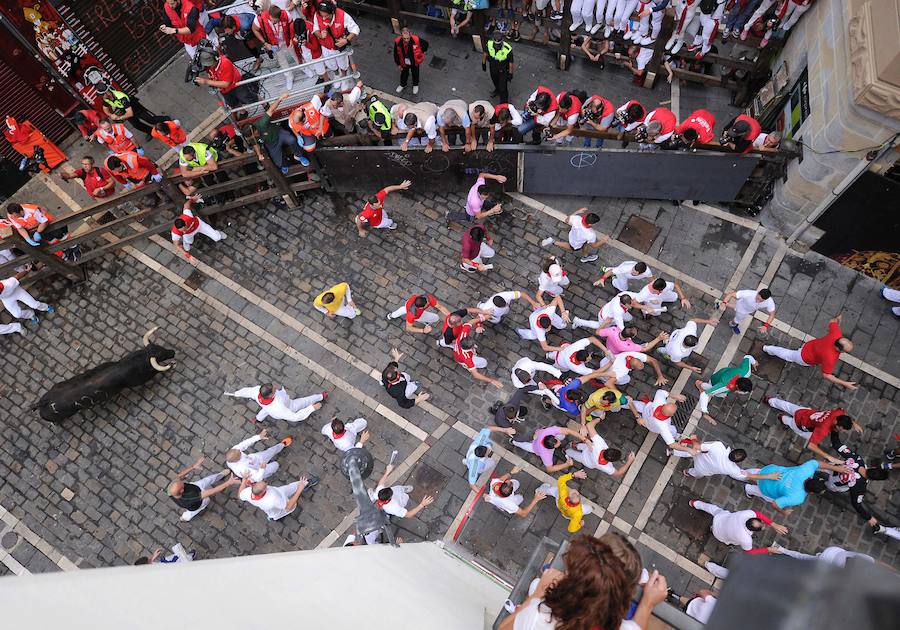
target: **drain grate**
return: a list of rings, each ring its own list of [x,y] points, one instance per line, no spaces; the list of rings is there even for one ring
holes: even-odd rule
[[[653,244],[662,230],[654,224],[639,216],[635,215],[631,215],[618,236],[618,240],[644,253],[648,253]]]

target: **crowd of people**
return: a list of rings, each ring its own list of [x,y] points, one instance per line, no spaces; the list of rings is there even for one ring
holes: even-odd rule
[[[413,293],[384,317],[390,324],[401,319],[406,333],[428,337],[474,379],[502,390],[506,385],[478,349],[503,320],[515,320],[515,335],[532,343],[533,353],[504,368],[514,393],[490,407],[491,419],[472,441],[458,471],[485,503],[513,517],[528,517],[549,495],[572,535],[581,532],[594,504],[579,492],[586,479],[602,473],[621,480],[636,459],[615,446],[616,425],[625,415],[663,441],[670,456],[693,460],[683,473],[692,479],[724,474],[744,484],[748,508],[734,513],[697,497],[690,505],[711,515],[712,536],[746,552],[812,557],[777,545],[755,549],[752,535],[767,527],[782,535],[788,530],[763,512],[773,510],[786,520],[813,495],[844,492],[873,533],[900,539],[898,529],[881,522],[866,504],[867,483],[887,480],[897,453],[892,448],[872,458],[848,445],[847,435],[865,428],[848,409],[827,407],[824,402],[765,398],[782,425],[805,441],[809,457],[798,466],[741,467],[748,454],[740,447],[681,433],[675,420],[687,412],[685,394],[668,390],[662,363],[701,375],[689,358],[704,346],[699,326],[715,327],[730,309],[729,328],[739,336],[759,310],[768,313],[758,332],[765,334],[775,320],[776,298],[766,286],[725,293],[715,312],[684,319],[680,326],[649,339],[642,322],[692,304],[680,283],[654,272],[644,260],[627,260],[599,270],[594,285],[607,292],[596,312],[571,313],[565,296],[572,291],[565,254],[590,265],[610,239],[596,229],[600,216],[584,207],[565,218],[565,235],[549,234],[538,245],[547,251],[530,288],[507,287],[452,309],[430,293]],[[668,107],[647,108],[635,98],[618,106],[602,96],[575,89],[559,92],[540,84],[519,108],[509,102],[507,84],[515,69],[508,36],[518,28],[494,28],[481,63],[490,72],[498,101],[452,99],[443,103],[387,104],[377,97],[366,98],[362,82],[339,81],[289,111],[284,125],[273,122],[293,86],[295,71],[326,83],[350,75],[352,63],[342,54],[360,33],[354,19],[329,0],[288,0],[254,13],[209,14],[195,0],[165,0],[167,20],[160,30],[180,39],[198,72],[193,81],[216,88],[233,109],[252,104],[259,98],[218,44],[226,36],[242,40],[259,65],[269,53],[285,73],[287,92],[268,104],[263,114],[216,127],[207,138],[192,140],[177,118],[152,113],[135,97],[112,89],[101,111],[83,109],[74,117],[84,137],[103,145],[110,152],[101,167],[89,156],[62,178],[82,180],[89,195],[97,199],[162,180],[163,174],[126,125],[178,152],[184,205],[172,224],[171,239],[188,259],[197,234],[218,242],[227,237],[202,219],[203,187],[225,182],[219,160],[252,151],[287,173],[289,159],[305,166],[321,141],[335,133],[370,135],[384,144],[447,151],[456,144],[466,152],[510,142],[603,144],[604,137],[637,143],[642,150],[689,150],[705,145],[739,153],[777,148],[779,135],[763,133],[758,121],[742,113],[716,131],[716,119],[708,110],[697,109],[680,122]],[[634,547],[620,535],[572,537],[564,572],[546,569],[500,627],[517,630],[563,627],[646,628],[653,606],[669,597],[702,622],[709,618],[717,597],[713,590],[673,599],[663,576],[645,571]],[[200,514],[215,495],[228,491],[275,521],[291,515],[319,480],[313,475],[291,475],[284,485],[269,484],[281,468],[275,458],[295,440],[290,435],[263,450],[253,450],[271,438],[266,428],[222,453],[223,468],[202,476],[203,457],[177,473],[165,490],[187,523]],[[667,47],[676,53],[683,44],[705,55],[725,18],[727,36],[745,37],[755,23],[788,30],[811,3],[797,0],[676,1],[677,26]],[[627,52],[640,71],[669,1],[575,0],[571,31],[584,27],[585,37],[623,35],[635,44]],[[496,250],[490,222],[503,212],[503,175],[479,173],[463,207],[445,218],[463,226],[458,265],[466,273],[491,273]],[[794,349],[764,345],[764,354],[820,372],[830,383],[853,391],[858,385],[833,374],[841,354],[854,350],[837,315],[825,335]],[[304,422],[328,403],[327,391],[294,398],[281,386],[266,383],[223,393],[259,405],[253,422]],[[749,396],[758,357],[748,356],[693,382],[703,419],[718,423],[710,408],[716,398]],[[9,204],[6,222],[30,248],[66,240],[67,230],[52,228],[53,216],[35,204]],[[403,181],[372,194],[353,221],[359,238],[387,237],[398,225],[388,212],[389,195],[411,189],[411,181]],[[394,468],[389,464],[368,495],[375,506],[394,518],[413,518],[432,504],[430,495],[411,505],[412,486],[388,483]],[[393,348],[381,384],[402,410],[428,401],[421,383],[402,369],[400,351]],[[527,500],[520,490],[520,467],[496,476],[495,437],[500,435],[514,453],[554,477]],[[397,94],[410,84],[415,95],[428,42],[404,28],[393,44],[394,60],[402,71]],[[333,416],[318,432],[337,454],[363,446],[370,440],[369,419]],[[39,322],[32,309],[54,312],[18,285],[28,267],[0,282],[3,304],[14,317]],[[356,318],[362,312],[344,281],[320,292],[312,309],[328,317]],[[525,434],[521,424],[528,414],[528,399],[552,413],[553,422]],[[194,559],[178,544],[169,557],[158,551],[135,564]],[[543,0],[533,5],[558,19],[561,3]],[[646,391],[631,378],[643,370],[658,388]],[[345,544],[375,544],[378,536],[355,533]],[[454,28],[465,26],[469,6],[454,9]],[[706,567],[717,576],[727,575],[727,568],[711,561]],[[25,333],[21,324],[8,324],[0,334]],[[643,586],[643,596],[629,609],[638,584]],[[856,554],[834,547],[841,561]],[[767,12],[777,12],[777,23],[766,22]],[[606,132],[579,138],[579,130]]]

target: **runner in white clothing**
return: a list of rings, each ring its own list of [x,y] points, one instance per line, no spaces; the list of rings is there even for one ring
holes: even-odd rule
[[[546,495],[537,489],[531,502],[525,509],[520,507],[524,500],[524,495],[516,494],[520,485],[518,480],[509,478],[522,470],[518,467],[513,467],[510,472],[489,481],[489,491],[484,496],[483,500],[488,503],[509,514],[525,518]]]
[[[687,398],[682,394],[672,395],[665,390],[658,389],[652,401],[642,400],[635,400],[634,405],[640,415],[637,422],[652,432],[658,434],[667,445],[667,454],[682,457],[695,456],[698,451],[695,447],[677,442],[678,432],[671,419],[677,411],[677,402],[684,402]]]
[[[370,434],[366,431],[367,421],[363,418],[358,418],[350,422],[346,423],[335,417],[330,422],[325,424],[321,429],[321,433],[330,439],[334,446],[341,451],[347,451],[355,447],[362,447],[364,443],[368,440]]]
[[[630,374],[631,370],[640,370],[644,368],[646,364],[650,364],[656,373],[656,379],[655,384],[658,386],[664,385],[668,383],[668,379],[662,374],[659,362],[655,358],[651,357],[644,353],[630,351],[617,354],[612,361],[606,356],[600,363],[600,368],[605,368],[609,367],[615,376],[615,383],[619,385],[625,385],[631,381]]]
[[[635,293],[624,291],[614,297],[600,308],[597,320],[588,320],[576,317],[572,321],[573,328],[586,327],[598,330],[612,321],[621,331],[626,327],[624,323],[634,320],[630,312],[634,308],[643,311],[645,307],[637,302]]]
[[[668,310],[663,304],[679,301],[683,308],[690,308],[691,304],[687,298],[683,290],[678,283],[665,281],[663,278],[656,278],[654,281],[646,285],[637,295],[635,299],[644,306],[643,310],[645,318],[653,315],[657,316]]]
[[[544,371],[550,373],[556,378],[561,378],[561,371],[552,365],[535,361],[527,357],[523,357],[518,360],[511,370],[511,379],[514,386],[518,389],[524,388],[533,389],[537,387],[534,377],[538,370]]]
[[[276,389],[272,383],[251,387],[246,387],[233,392],[223,392],[227,396],[241,398],[254,399],[260,404],[261,408],[257,414],[254,421],[259,422],[268,417],[293,422],[298,422],[304,420],[321,407],[323,401],[327,399],[327,391],[297,399],[291,399],[283,387]]]
[[[394,469],[393,465],[389,464],[376,486],[375,490],[368,490],[369,498],[374,502],[376,507],[386,513],[399,518],[411,518],[415,516],[434,501],[434,497],[426,495],[418,505],[411,509],[406,509],[410,499],[409,493],[413,491],[413,487],[408,485],[401,485],[386,487],[387,478]]]
[[[609,447],[606,441],[595,431],[596,424],[602,420],[598,418],[586,424],[587,434],[590,440],[590,445],[583,442],[576,443],[575,448],[568,448],[565,453],[567,458],[580,463],[586,468],[599,470],[615,478],[620,478],[625,474],[635,459],[635,452],[630,452],[625,462],[620,468],[616,469],[613,463],[621,460],[622,454],[619,449]]]
[[[197,234],[201,234],[216,242],[226,239],[226,234],[215,229],[200,218],[195,216],[192,211],[193,204],[199,199],[194,196],[188,198],[180,216],[175,219],[171,231],[171,240],[175,245],[180,247],[189,259],[192,245]]]
[[[516,291],[507,291],[496,293],[486,300],[478,304],[477,308],[483,311],[492,313],[487,321],[496,324],[501,322],[503,317],[510,311],[512,302],[518,299],[522,299],[529,303],[534,310],[541,307],[526,291]]]
[[[243,479],[238,491],[238,498],[257,507],[265,512],[269,520],[278,520],[291,513],[296,509],[300,496],[305,489],[315,486],[320,481],[315,477],[302,477],[297,481],[284,486],[270,486],[265,481],[251,482],[248,476]]]
[[[261,481],[269,477],[279,469],[279,463],[271,460],[294,441],[291,437],[286,437],[277,444],[263,451],[250,454],[244,452],[252,445],[268,438],[267,429],[237,444],[226,452],[225,457],[228,468],[238,477],[243,478],[248,475],[251,482]]]
[[[538,279],[539,287],[536,296],[537,302],[544,305],[543,294],[547,293],[554,297],[561,295],[565,287],[569,285],[570,281],[565,271],[554,256],[547,256],[542,263],[542,271]]]
[[[785,548],[777,544],[773,544],[769,549],[770,553],[785,555],[796,559],[805,560],[819,560],[840,567],[844,567],[848,559],[857,559],[866,562],[875,563],[874,558],[865,554],[846,550],[840,547],[834,546],[827,547],[820,552],[814,555],[806,554]]]
[[[593,359],[599,358],[598,353],[588,346],[593,345],[600,349],[606,357],[612,357],[612,355],[603,343],[593,335],[571,343],[563,343],[558,351],[546,353],[546,359],[553,361],[555,366],[563,371],[572,371],[583,376],[594,370],[585,363]]]
[[[628,260],[621,263],[615,267],[610,267],[604,268],[602,276],[592,284],[595,286],[605,286],[605,281],[613,276],[612,286],[621,292],[627,292],[629,289],[629,282],[633,280],[637,281],[652,277],[652,271],[644,261],[632,261]]]
[[[727,293],[721,300],[719,308],[724,311],[727,307],[732,307],[735,312],[734,317],[729,323],[735,335],[740,334],[740,324],[748,317],[760,310],[766,310],[769,314],[767,321],[758,328],[759,333],[766,334],[775,318],[776,310],[774,301],[768,288],[762,288],[757,291],[751,290],[742,290]]]
[[[734,449],[727,447],[722,441],[701,442],[695,434],[681,441],[697,450],[693,457],[693,466],[683,471],[683,475],[699,478],[717,475],[726,475],[738,481],[745,482],[749,480],[770,479],[776,480],[780,477],[780,473],[773,473],[765,475],[753,474],[741,468],[739,464],[746,460],[747,454],[745,450],[740,448]]]
[[[591,262],[597,260],[599,256],[591,252],[607,243],[610,238],[606,235],[599,235],[593,227],[600,219],[599,215],[589,212],[588,208],[584,207],[579,209],[567,218],[566,222],[569,226],[568,242],[562,241],[557,241],[552,237],[545,238],[540,244],[544,247],[548,247],[554,244],[566,250],[584,253],[579,262]]]
[[[51,306],[37,300],[29,293],[20,286],[19,280],[27,274],[28,270],[23,270],[13,276],[0,281],[0,298],[5,308],[14,318],[30,320],[32,324],[38,324],[39,320],[32,309],[53,313],[55,309]],[[16,332],[22,332],[20,324],[11,324],[7,333]],[[22,308],[19,304],[20,302],[30,308]]]
[[[689,370],[698,374],[702,372],[701,368],[685,363],[685,359],[693,353],[699,341],[697,324],[703,324],[715,326],[718,322],[719,318],[708,319],[690,318],[684,327],[672,331],[664,347],[658,348],[657,352],[680,368]]]
[[[744,510],[737,512],[731,512],[713,504],[693,499],[689,504],[694,508],[708,513],[713,516],[711,530],[715,538],[726,545],[738,545],[745,551],[750,551],[753,547],[752,534],[768,526],[781,535],[787,534],[788,529],[782,525],[775,523],[762,513],[752,510]]]
[[[545,353],[560,350],[559,346],[550,346],[546,340],[546,334],[551,328],[564,329],[569,321],[569,313],[565,309],[561,296],[555,296],[549,305],[535,310],[529,317],[529,328],[516,330],[520,338],[527,340],[538,340]]]

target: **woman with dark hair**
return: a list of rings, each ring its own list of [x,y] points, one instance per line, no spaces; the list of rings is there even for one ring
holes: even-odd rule
[[[419,388],[419,383],[412,380],[408,374],[400,370],[399,361],[403,355],[396,349],[391,349],[391,355],[393,359],[382,372],[382,382],[389,395],[396,400],[400,407],[406,409],[411,408],[417,404],[428,399],[430,394],[422,392],[416,394]]]
[[[632,545],[621,535],[610,533],[600,538],[580,536],[573,539],[565,555],[565,573],[554,569],[546,570],[527,599],[501,623],[498,630],[585,630],[591,628],[601,628],[605,630],[646,630],[654,606],[666,599],[667,587],[665,578],[655,571],[650,575],[632,619],[626,621],[625,616],[642,574],[641,559]]]

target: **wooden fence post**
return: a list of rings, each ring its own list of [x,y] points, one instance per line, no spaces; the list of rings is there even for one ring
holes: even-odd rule
[[[572,34],[570,28],[572,21],[571,8],[572,0],[564,0],[562,9],[563,13],[560,28],[560,42],[557,63],[559,69],[568,71],[570,67],[572,56],[570,50],[571,46]]]
[[[19,243],[19,249],[27,253],[33,259],[42,263],[55,272],[73,282],[83,282],[86,278],[86,274],[82,266],[65,262],[62,258],[47,252],[43,246],[34,247],[26,243],[25,241],[17,231],[12,231],[12,238]]]
[[[400,35],[401,29],[401,0],[388,0],[387,4],[391,16],[390,18],[393,30],[396,35]]]

